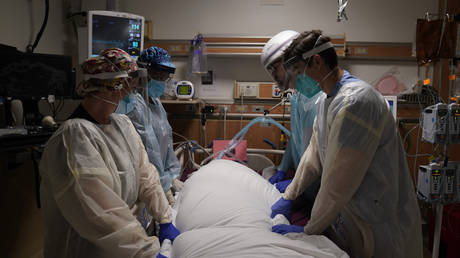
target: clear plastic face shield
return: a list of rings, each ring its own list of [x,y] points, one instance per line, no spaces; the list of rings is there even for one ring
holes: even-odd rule
[[[133,72],[129,73],[129,75],[133,80],[131,84],[134,91],[142,95],[143,97],[146,96],[147,89],[149,80],[148,70],[145,68],[139,68],[139,69]]]
[[[317,47],[317,46],[319,39],[323,36],[319,36],[315,43],[314,47],[311,50],[307,51],[300,56],[294,56],[290,58],[283,63],[283,66],[285,70],[289,76],[295,76],[301,73],[305,69],[307,69],[303,66],[308,66],[311,57],[327,49],[332,48],[333,48],[333,44],[331,42],[327,42]]]
[[[115,64],[109,59],[104,57],[105,60],[112,65],[116,71],[114,72],[107,72],[96,74],[85,74],[86,79],[90,79],[92,78],[102,80],[115,80],[116,85],[113,86],[113,88],[118,94],[118,99],[109,99],[93,94],[91,95],[95,98],[113,105],[117,107],[115,111],[117,113],[127,114],[133,110],[136,102],[135,95],[131,93],[134,89],[138,90],[142,90],[146,88],[148,80],[148,73],[146,69],[140,69],[128,73],[128,71],[123,71]]]
[[[296,83],[296,89],[306,96],[311,97],[321,90],[319,83],[315,81],[305,73],[310,62],[311,57],[325,50],[333,47],[332,42],[327,42],[317,47],[318,42],[321,37],[320,35],[315,43],[314,47],[311,50],[307,51],[300,56],[295,56],[290,58],[283,63],[283,66],[287,74],[287,77],[291,80]],[[327,76],[331,75],[331,71]]]
[[[118,102],[121,102],[123,98],[125,98],[129,96],[135,85],[135,83],[133,83],[132,77],[129,75],[127,71],[123,71],[118,68],[118,66],[109,59],[105,57],[103,58],[110,63],[116,70],[118,71],[114,73],[120,73],[122,76],[123,80],[125,84],[125,86],[122,84],[115,86],[114,89],[118,90],[120,96]],[[121,89],[122,90],[126,93],[122,95]]]
[[[90,93],[91,96],[98,99],[111,104],[117,106],[119,101],[123,98],[121,90],[122,90],[126,92],[126,96],[131,90],[130,83],[130,78],[127,72],[125,71],[120,71],[116,72],[107,72],[95,74],[84,74],[84,80],[96,79],[99,80],[108,80],[121,79],[117,85],[113,86],[114,89],[118,91],[120,96],[117,100],[103,98],[93,93]]]
[[[129,75],[134,81],[132,84],[132,88],[139,90],[142,90],[146,88],[147,87],[149,78],[147,69],[143,68],[139,68],[139,69],[133,72],[129,73]]]
[[[284,69],[283,64],[281,59],[280,59],[273,62],[266,67],[266,68],[273,80],[275,80],[278,85],[281,89],[283,91],[287,90],[289,87],[289,82],[288,77],[285,70]]]
[[[165,91],[166,85],[172,78],[173,74],[165,71],[161,71],[153,69],[149,69],[148,72],[148,85],[143,95],[146,101],[149,101],[150,98],[154,99],[158,98],[163,95],[164,91]]]

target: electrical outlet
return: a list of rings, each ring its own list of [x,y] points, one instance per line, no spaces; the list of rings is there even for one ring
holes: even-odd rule
[[[251,111],[255,113],[263,113],[264,111],[264,106],[257,106],[253,105],[251,108]]]
[[[218,108],[218,110],[220,114],[224,114],[225,112],[228,113],[232,110],[231,109],[229,105],[219,105]]]
[[[354,54],[357,55],[367,55],[368,53],[368,48],[364,47],[355,47],[354,50]]]
[[[235,105],[234,108],[234,112],[238,113],[242,112],[244,113],[248,111],[248,105]]]
[[[258,85],[256,84],[242,84],[239,89],[240,91],[240,97],[242,96],[248,98],[256,98],[258,95]]]

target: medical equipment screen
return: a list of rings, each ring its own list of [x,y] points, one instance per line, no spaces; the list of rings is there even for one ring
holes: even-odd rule
[[[142,19],[135,19],[101,15],[94,15],[92,21],[92,47],[91,56],[96,56],[104,49],[116,47],[124,50],[132,56],[137,57],[141,50]]]
[[[178,91],[180,95],[189,95],[190,93],[190,86],[188,85],[181,85],[180,84],[179,89]]]

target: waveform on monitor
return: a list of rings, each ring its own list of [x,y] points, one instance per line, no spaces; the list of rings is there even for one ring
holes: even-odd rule
[[[124,47],[124,43],[120,41],[112,40],[93,40],[93,45],[101,45],[113,47],[119,48],[123,48]]]

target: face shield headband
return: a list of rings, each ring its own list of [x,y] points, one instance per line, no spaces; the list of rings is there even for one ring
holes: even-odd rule
[[[314,55],[319,53],[327,49],[332,48],[334,47],[332,43],[329,41],[314,48],[304,53],[300,56],[294,56],[290,58],[286,61],[284,62],[283,66],[285,70],[289,75],[293,75],[294,74],[295,64],[299,61],[303,61],[307,62],[307,58],[308,59]],[[322,37],[320,36],[317,41]]]

